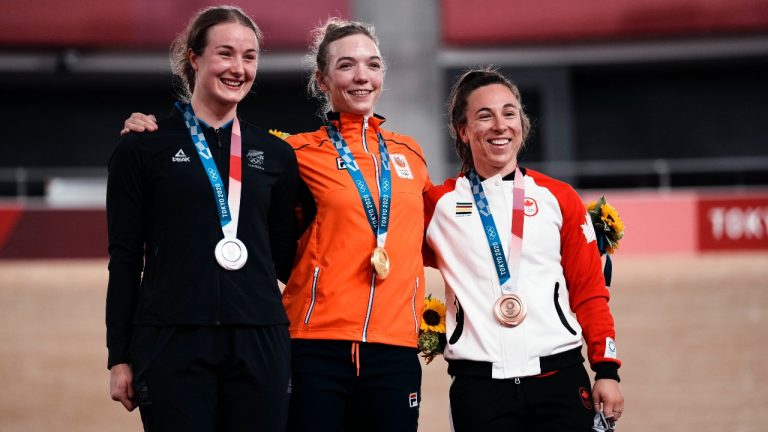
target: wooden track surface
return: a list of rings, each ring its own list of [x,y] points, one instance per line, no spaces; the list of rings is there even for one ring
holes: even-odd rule
[[[641,257],[615,256],[611,305],[617,322],[619,355],[625,364],[621,371],[626,410],[618,431],[747,432],[768,431],[768,339],[768,253],[725,255]],[[104,340],[104,303],[107,272],[104,260],[64,261],[0,261],[0,432],[39,432],[141,431],[138,413],[129,413],[109,399]],[[445,362],[440,358],[424,368],[423,396],[419,431],[449,431],[447,394],[449,385]],[[442,283],[437,272],[428,272],[428,289],[441,297]]]

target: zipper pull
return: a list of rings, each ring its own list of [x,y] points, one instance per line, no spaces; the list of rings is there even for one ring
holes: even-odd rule
[[[363,148],[366,153],[370,153],[370,152],[367,145],[367,139],[366,134],[367,136],[368,122],[368,117],[364,115],[363,121],[362,138],[362,142]]]
[[[220,134],[220,129],[218,128],[216,128],[212,131],[214,131],[216,137],[217,143],[218,148],[222,148],[222,146]]]
[[[519,377],[515,377],[514,380],[515,384],[519,385],[521,382]]]

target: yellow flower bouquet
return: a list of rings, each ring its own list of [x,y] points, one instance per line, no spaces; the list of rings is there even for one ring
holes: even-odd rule
[[[599,200],[589,203],[586,207],[588,213],[595,231],[598,249],[601,256],[606,255],[606,261],[604,271],[606,286],[610,286],[612,271],[612,265],[610,257],[618,248],[620,240],[624,237],[624,224],[618,213],[617,209],[607,202],[604,196],[601,196]]]
[[[431,363],[435,356],[442,353],[446,345],[446,327],[445,323],[446,317],[446,307],[444,303],[430,294],[424,300],[424,309],[422,313],[418,339],[418,347],[427,364]]]

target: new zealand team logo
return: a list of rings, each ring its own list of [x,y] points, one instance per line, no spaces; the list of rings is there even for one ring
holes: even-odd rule
[[[264,170],[264,153],[263,151],[251,149],[247,151],[246,157],[248,161],[248,167]]]

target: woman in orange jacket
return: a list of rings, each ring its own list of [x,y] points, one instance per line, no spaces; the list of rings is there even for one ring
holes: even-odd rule
[[[296,265],[283,293],[283,302],[291,322],[293,386],[289,430],[348,430],[416,431],[421,375],[416,346],[424,287],[424,275],[421,254],[423,223],[417,216],[423,213],[422,193],[430,183],[423,154],[414,139],[382,129],[384,118],[373,113],[383,86],[385,67],[372,26],[332,19],[315,31],[312,50],[315,66],[308,89],[324,102],[324,126],[313,132],[294,135],[286,138],[296,152],[302,183],[300,190],[303,222]]]

